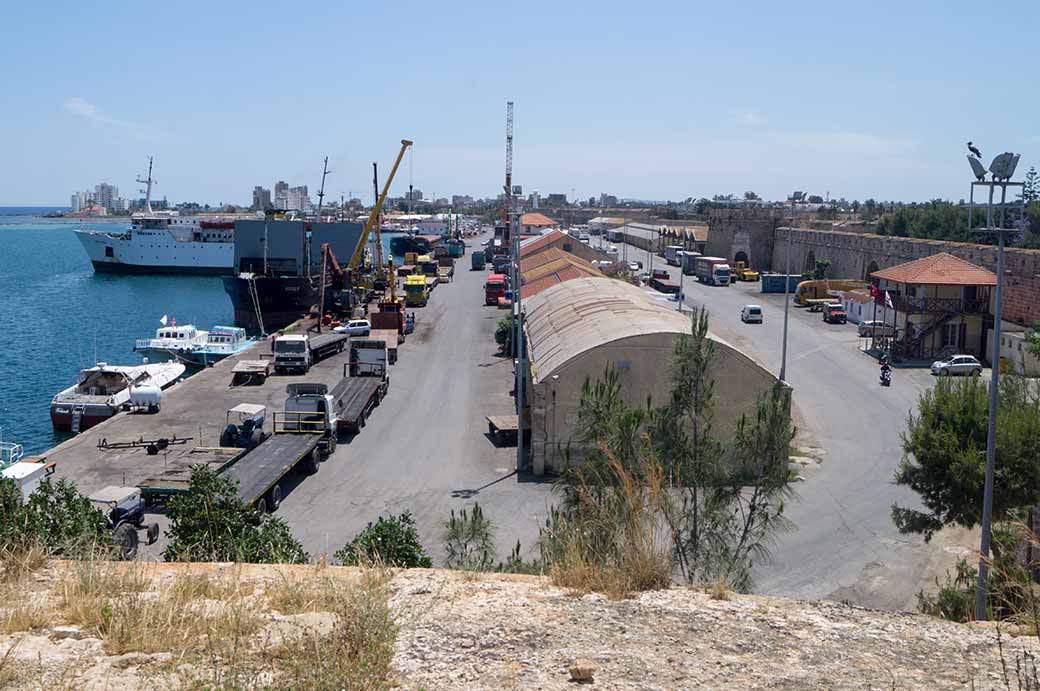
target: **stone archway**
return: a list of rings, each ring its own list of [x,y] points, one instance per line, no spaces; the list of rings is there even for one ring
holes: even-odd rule
[[[744,266],[750,267],[750,262],[747,253],[743,251],[737,251],[734,257],[734,262],[744,262]]]
[[[879,284],[879,279],[870,275],[880,269],[880,268],[877,262],[872,260],[867,267],[865,279],[866,280],[876,285]]]
[[[814,272],[816,265],[816,259],[815,254],[813,250],[809,250],[805,258],[805,262],[803,268],[803,272],[812,274]]]

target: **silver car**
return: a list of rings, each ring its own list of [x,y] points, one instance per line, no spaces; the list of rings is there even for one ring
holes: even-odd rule
[[[952,375],[966,375],[977,376],[981,375],[982,369],[982,365],[973,355],[954,355],[942,360],[933,362],[931,366],[931,371],[933,375],[941,375],[945,376]]]

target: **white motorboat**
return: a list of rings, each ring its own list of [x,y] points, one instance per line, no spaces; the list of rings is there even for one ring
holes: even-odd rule
[[[69,430],[75,433],[89,428],[113,416],[130,405],[131,391],[139,387],[157,387],[161,390],[173,384],[186,370],[185,365],[177,362],[153,363],[131,366],[119,366],[100,362],[93,367],[80,371],[75,384],[55,395],[52,400],[50,412],[53,426],[57,429]]]
[[[155,337],[150,339],[136,339],[134,347],[134,351],[143,355],[151,362],[178,361],[195,362],[195,353],[207,345],[210,332],[201,330],[190,324],[177,326],[175,319],[172,324],[158,328]]]

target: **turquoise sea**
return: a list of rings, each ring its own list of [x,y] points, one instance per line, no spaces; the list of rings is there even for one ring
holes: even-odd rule
[[[163,314],[206,329],[216,324],[231,324],[232,308],[219,277],[179,276],[125,276],[96,274],[72,231],[75,227],[119,231],[127,227],[127,221],[86,222],[81,219],[42,218],[28,213],[43,214],[57,209],[0,207],[0,335],[3,345],[0,351],[0,432],[4,441],[23,443],[27,453],[42,453],[66,436],[53,431],[49,417],[49,402],[54,394],[72,384],[79,370],[100,361],[116,364],[140,363],[140,357],[133,352],[134,339],[153,336]]]

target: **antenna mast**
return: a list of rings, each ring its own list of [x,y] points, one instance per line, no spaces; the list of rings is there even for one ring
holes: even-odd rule
[[[149,166],[147,178],[143,180],[139,177],[135,180],[140,184],[145,184],[147,189],[139,191],[146,193],[146,210],[149,214],[153,213],[150,201],[151,197],[151,191],[153,184],[158,183],[152,177],[153,156],[149,156]]]
[[[321,212],[323,201],[326,175],[331,172],[327,169],[328,157],[326,156],[324,160],[322,179],[318,195],[319,201],[317,212],[317,222],[321,223]]]
[[[502,244],[507,248],[511,247],[512,237],[512,216],[513,212],[512,179],[513,139],[513,111],[514,105],[512,101],[507,101],[506,128],[506,158],[505,181],[505,216],[505,237]]]

